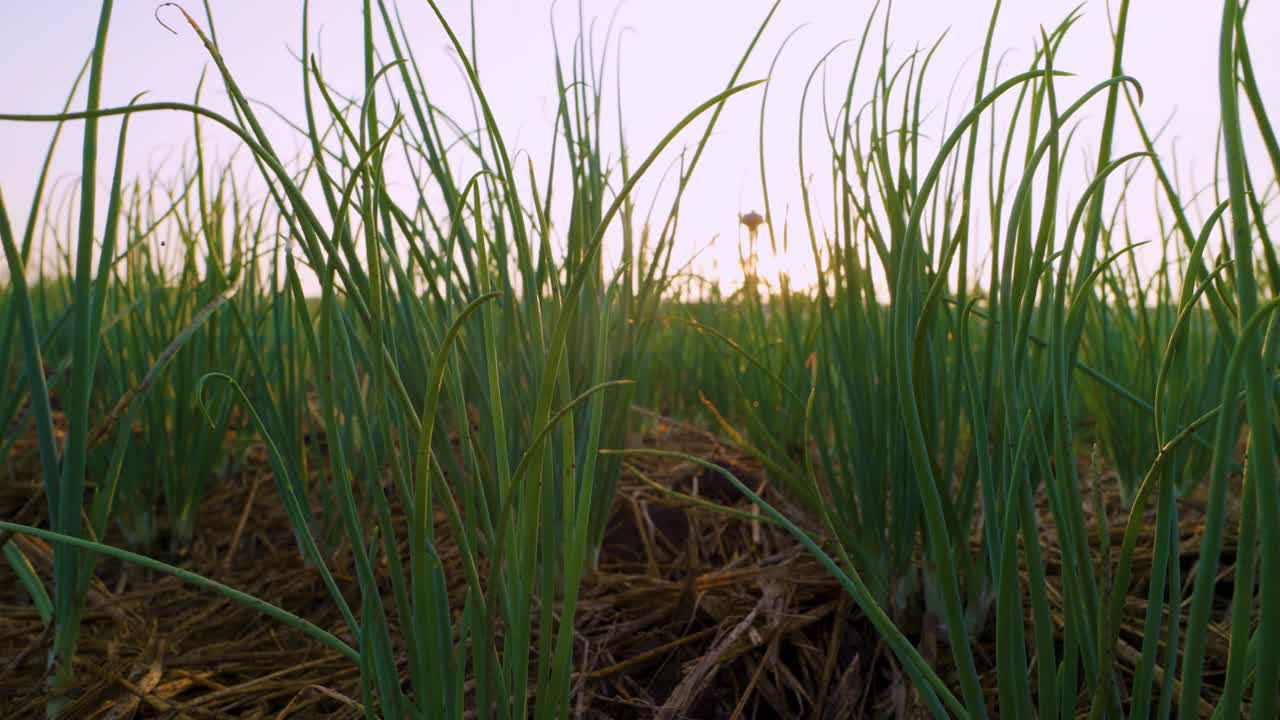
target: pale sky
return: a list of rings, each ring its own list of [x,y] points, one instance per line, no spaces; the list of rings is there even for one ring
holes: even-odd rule
[[[622,43],[622,94],[628,144],[635,163],[689,109],[721,90],[771,2],[763,0],[584,0],[584,13],[603,27],[617,9],[619,27],[628,27]],[[1182,182],[1203,184],[1211,177],[1218,118],[1216,63],[1221,4],[1202,0],[1135,0],[1124,67],[1146,87],[1146,122],[1156,128],[1177,113],[1160,149],[1167,154],[1176,145]],[[766,154],[775,219],[780,224],[789,211],[793,248],[787,257],[761,260],[765,273],[787,270],[799,284],[812,281],[812,260],[801,227],[796,133],[800,94],[812,65],[837,42],[858,37],[872,3],[862,0],[784,0],[742,79],[763,77],[779,44],[795,27],[808,23],[788,46],[770,90]],[[476,10],[481,79],[512,151],[526,150],[540,170],[545,168],[556,101],[551,42],[553,21],[566,52],[577,29],[577,2],[537,0],[478,0]],[[679,250],[684,258],[701,249],[696,268],[732,283],[737,267],[740,211],[761,209],[756,148],[760,97],[758,88],[730,101],[684,204]],[[0,0],[0,107],[6,112],[55,112],[92,43],[98,13],[95,3]],[[180,31],[176,37],[156,23],[154,0],[117,0],[107,51],[103,105],[121,105],[144,89],[150,100],[190,100],[208,57],[199,42],[170,9],[161,15]],[[301,2],[213,0],[222,53],[246,94],[270,103],[293,118],[302,118],[299,69],[291,54],[299,48]],[[979,52],[989,17],[989,2],[897,0],[890,41],[895,59],[951,30],[932,68],[923,102],[935,112],[931,128],[937,133],[949,90],[958,72],[957,102],[970,102]],[[311,32],[328,80],[354,96],[362,91],[359,1],[312,1]],[[401,0],[400,7],[436,103],[467,119],[471,110],[455,65],[424,1]],[[1067,100],[1108,76],[1112,53],[1105,1],[1089,0],[1056,65],[1079,76],[1060,83],[1059,96]],[[14,221],[22,222],[52,125],[0,123],[0,186]],[[1006,0],[997,33],[996,51],[1006,51],[1002,77],[1026,69],[1041,25],[1053,27],[1079,0]],[[134,176],[175,161],[192,134],[188,116],[151,114],[133,121],[127,167]],[[1280,95],[1280,46],[1267,40],[1280,25],[1280,2],[1253,2],[1248,16],[1251,45],[1263,95],[1274,108]],[[831,215],[819,100],[811,99],[806,122],[819,226]],[[65,183],[79,172],[79,132],[65,133],[54,174]],[[832,55],[829,84],[832,95],[843,87],[856,45],[850,43]],[[109,180],[117,123],[102,122],[101,179]],[[616,41],[610,50],[604,126],[614,127]],[[467,2],[442,0],[443,10],[468,41]],[[282,153],[304,148],[282,123],[267,124]],[[1139,184],[1142,200],[1134,207],[1135,227],[1150,229],[1150,188]],[[1115,155],[1140,149],[1123,110]],[[225,92],[211,71],[203,104],[225,110]],[[207,126],[208,137],[223,158],[236,147],[233,137]],[[637,197],[643,210],[653,195],[665,159]],[[1085,184],[1083,173],[1068,181],[1069,197],[1076,198]],[[1096,100],[1086,114],[1100,119],[1104,104]],[[1080,157],[1097,149],[1081,143],[1072,152]],[[203,20],[201,4],[190,1],[186,8]],[[681,141],[694,143],[700,132],[691,128]]]

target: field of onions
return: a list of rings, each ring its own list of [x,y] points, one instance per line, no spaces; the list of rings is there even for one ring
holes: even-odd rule
[[[39,123],[52,137],[32,198],[0,194],[0,547],[0,717],[7,718],[973,718],[1280,718],[1280,336],[1280,265],[1272,239],[1280,150],[1262,89],[1275,68],[1253,67],[1242,0],[1222,2],[1216,96],[1182,100],[1219,109],[1221,132],[1204,188],[1181,183],[1165,132],[1143,109],[1143,79],[1125,74],[1126,38],[1161,28],[1129,25],[1129,0],[1110,2],[1112,72],[1066,94],[1059,50],[1074,39],[1079,12],[1038,30],[1031,63],[1010,69],[992,40],[1002,12],[996,1],[986,38],[947,38],[975,49],[942,114],[921,101],[926,88],[952,80],[888,2],[867,7],[849,45],[815,58],[792,127],[765,121],[777,59],[800,48],[767,32],[780,1],[765,7],[722,90],[695,107],[667,108],[677,120],[653,147],[631,147],[611,70],[619,32],[588,24],[546,64],[559,98],[546,166],[513,149],[477,71],[465,3],[425,0],[470,90],[462,105],[440,99],[393,2],[361,1],[362,93],[327,82],[304,11],[296,59],[306,107],[286,135],[266,130],[273,107],[254,99],[252,64],[222,54],[215,8],[161,4],[155,20],[205,51],[210,68],[190,99],[101,103],[114,2],[103,0],[95,39],[56,52],[89,53],[61,108],[19,115],[0,100],[0,129]],[[679,262],[684,197],[728,112],[758,113],[759,199],[739,217],[750,248],[807,247],[817,279],[811,287],[761,275],[745,251],[742,286],[727,291]],[[133,178],[125,169],[137,117],[181,116],[192,139],[168,174]],[[796,147],[802,203],[783,221],[766,146]],[[54,152],[79,152],[82,172],[70,185],[49,176]],[[1154,213],[1156,233],[1136,236],[1129,218]],[[209,149],[215,132],[238,146],[234,159]],[[1083,153],[1088,176],[1067,173]]]

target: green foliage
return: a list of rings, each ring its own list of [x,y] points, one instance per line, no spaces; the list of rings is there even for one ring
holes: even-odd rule
[[[786,518],[724,469],[685,457],[725,476],[821,561],[873,622],[935,717],[1189,717],[1199,712],[1209,622],[1229,620],[1231,650],[1217,717],[1275,717],[1280,676],[1280,615],[1253,611],[1280,603],[1280,486],[1276,482],[1276,310],[1280,276],[1266,221],[1267,200],[1280,175],[1280,150],[1254,76],[1239,0],[1224,2],[1220,66],[1225,198],[1195,227],[1196,198],[1182,196],[1140,112],[1141,86],[1123,73],[1129,3],[1116,7],[1112,74],[1073,98],[1060,98],[1059,48],[1071,39],[1078,12],[1042,34],[1026,71],[1003,78],[993,61],[996,2],[967,109],[937,126],[922,103],[937,45],[897,58],[890,47],[890,8],[873,8],[860,32],[840,104],[824,110],[825,177],[804,165],[813,137],[796,137],[804,204],[800,231],[819,270],[815,289],[771,286],[754,271],[755,226],[738,291],[677,298],[673,258],[682,199],[724,106],[758,84],[741,78],[777,7],[770,9],[721,91],[683,117],[639,163],[604,140],[607,43],[599,57],[586,36],[553,57],[558,99],[551,167],[517,169],[466,48],[434,0],[427,0],[468,81],[474,128],[437,104],[397,12],[382,0],[363,0],[364,93],[349,99],[323,78],[304,10],[299,71],[306,105],[294,137],[269,137],[220,48],[208,4],[203,22],[176,10],[206,49],[233,108],[228,116],[193,101],[98,106],[112,3],[104,3],[93,51],[59,114],[0,116],[0,120],[54,123],[51,157],[65,122],[83,123],[83,178],[61,207],[44,196],[47,161],[19,236],[0,197],[0,227],[10,282],[0,294],[0,413],[5,454],[33,430],[49,512],[48,530],[0,522],[0,529],[55,541],[52,597],[15,543],[3,552],[53,632],[50,674],[54,689],[69,685],[83,599],[99,553],[170,573],[278,618],[358,663],[369,717],[567,717],[578,595],[603,537],[618,477],[638,404],[708,424],[753,456],[816,526]],[[277,492],[300,547],[344,617],[350,644],[292,614],[200,576],[100,542],[115,522],[133,550],[148,551],[164,526],[178,545],[194,538],[204,491],[256,440],[265,442]],[[175,110],[192,117],[195,152],[174,188],[122,177],[130,117]],[[696,121],[706,125],[681,159],[674,198],[657,222],[636,212],[635,186]],[[1130,191],[1138,166],[1155,171],[1158,267],[1142,273],[1129,227]],[[203,125],[225,128],[243,145],[267,196],[254,202],[226,168],[206,166]],[[1241,474],[1234,590],[1228,614],[1214,604],[1233,475]],[[910,641],[919,603],[945,626],[954,676],[931,669]],[[1109,537],[1085,519],[1102,484],[1115,482],[1130,512],[1112,563]],[[1182,497],[1207,497],[1200,561],[1185,584],[1178,545]],[[97,225],[98,119],[123,117],[101,229]],[[1115,671],[1122,620],[1131,600],[1145,607],[1140,659],[1132,679]],[[759,92],[763,226],[771,248],[793,241],[773,220],[765,167],[767,85]],[[1096,149],[1085,191],[1073,199],[1064,180],[1073,145]],[[995,632],[995,705],[988,708],[974,638]],[[833,48],[813,67],[797,112],[801,130],[818,84],[845,57]],[[1138,540],[1154,505],[1154,541],[1147,587],[1133,583]],[[1041,537],[1054,538],[1062,597],[1050,599]],[[1124,155],[1113,148],[1124,108],[1142,143]],[[1242,138],[1249,119],[1264,142],[1267,163],[1246,156]],[[402,161],[415,178],[411,192],[393,191],[388,168]],[[447,576],[441,548],[457,548],[463,578]],[[1085,141],[1078,120],[1101,110],[1101,128]],[[308,150],[295,162],[275,149],[299,138]],[[1111,473],[1079,470],[1095,447]],[[606,264],[602,246],[619,236],[621,261]],[[82,79],[88,78],[85,111],[69,111]],[[351,568],[333,568],[336,545],[350,547]],[[820,217],[815,193],[829,194],[832,217]]]

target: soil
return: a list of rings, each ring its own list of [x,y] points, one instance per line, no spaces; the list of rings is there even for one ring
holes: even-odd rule
[[[584,581],[578,613],[573,716],[587,718],[927,718],[926,710],[867,620],[827,572],[784,531],[770,524],[688,503],[625,471],[599,559]],[[85,612],[67,718],[360,718],[358,669],[334,652],[259,613],[165,575],[104,558],[98,563]],[[343,621],[315,571],[301,560],[261,448],[251,448],[239,471],[212,486],[201,508],[197,534],[190,546],[173,551],[164,532],[149,553],[280,606],[342,636]],[[0,563],[0,719],[42,718],[48,697],[45,666],[50,637],[7,563]],[[675,449],[722,464],[772,502],[788,507],[750,457],[700,429],[670,426],[641,438],[642,445]],[[753,509],[727,481],[691,463],[649,456],[629,460],[650,480],[672,490],[750,513]],[[1120,682],[1128,682],[1141,644],[1146,578],[1153,522],[1145,523],[1116,663]],[[943,627],[914,596],[895,612],[905,632],[953,689],[957,686]],[[47,511],[36,475],[21,473],[0,483],[0,517],[41,524]],[[1094,547],[1105,536],[1117,555],[1126,517],[1119,497],[1107,494],[1105,525],[1090,512],[1089,494],[1081,490]],[[1058,552],[1042,497],[1040,524],[1051,611],[1061,619]],[[973,638],[991,708],[995,708],[994,622],[990,620]],[[1199,542],[1198,500],[1188,499],[1183,510],[1183,581],[1192,576]],[[1212,701],[1226,654],[1225,628],[1215,624],[1210,633],[1206,701]],[[35,538],[15,538],[48,584],[52,564],[50,546]],[[349,558],[339,543],[330,565],[341,587],[355,589]],[[1229,521],[1223,561],[1224,597],[1229,597],[1235,523]],[[1225,600],[1213,617],[1223,619]]]

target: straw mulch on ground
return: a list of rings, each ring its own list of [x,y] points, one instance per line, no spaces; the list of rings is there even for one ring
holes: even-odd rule
[[[870,625],[825,571],[782,530],[751,518],[731,516],[673,498],[627,471],[621,481],[612,520],[597,569],[585,578],[578,618],[574,716],[589,718],[757,718],[926,717],[915,693]],[[362,717],[357,669],[339,656],[265,616],[166,576],[105,559],[99,563],[85,611],[70,718],[284,719]],[[251,447],[244,471],[213,486],[202,508],[196,541],[182,552],[169,552],[162,536],[156,556],[260,597],[344,636],[343,623],[315,572],[302,563],[261,449]],[[0,563],[0,719],[44,718],[46,654],[51,640],[7,564]],[[725,465],[772,501],[785,504],[752,462],[711,435],[692,428],[667,426],[643,439],[644,444],[683,451]],[[663,487],[749,512],[751,508],[725,480],[689,463],[644,456],[632,462]],[[944,628],[916,602],[895,612],[905,631],[954,686]],[[1148,557],[1139,550],[1117,665],[1121,681],[1127,681],[1140,646]],[[24,473],[0,483],[0,517],[42,524],[46,511],[36,475]],[[1041,503],[1043,545],[1055,613],[1061,613],[1057,557],[1047,508]],[[1226,664],[1226,629],[1214,624],[1209,642],[1208,693],[1217,694],[1215,673]],[[994,626],[974,640],[994,709]],[[52,551],[42,540],[15,538],[44,578],[52,571]],[[1184,523],[1181,546],[1185,581],[1192,575],[1202,528]],[[1125,518],[1118,496],[1105,496],[1112,546],[1118,548]],[[348,557],[339,545],[331,565],[342,587],[356,588]],[[1235,522],[1230,522],[1224,560],[1224,597],[1229,596]],[[1197,501],[1187,500],[1183,517],[1195,517]],[[1139,547],[1150,546],[1151,522]]]

